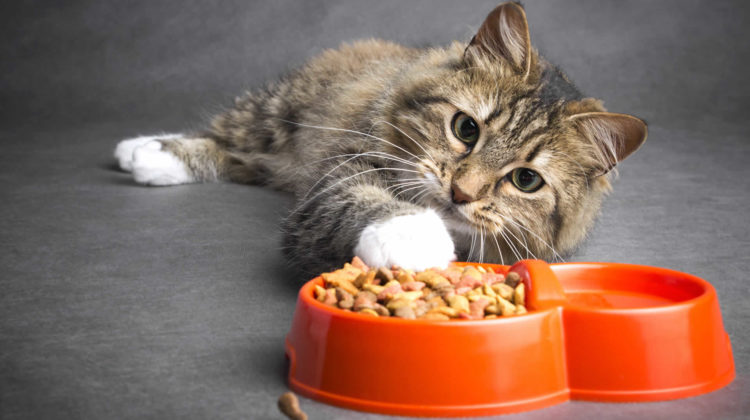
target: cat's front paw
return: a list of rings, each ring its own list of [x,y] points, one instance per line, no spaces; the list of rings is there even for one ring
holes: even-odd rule
[[[420,213],[411,215],[397,216],[382,222],[372,224],[363,230],[354,252],[369,265],[376,267],[397,265],[406,269],[421,270],[433,267],[445,267],[455,259],[454,244],[441,218],[432,209]]]

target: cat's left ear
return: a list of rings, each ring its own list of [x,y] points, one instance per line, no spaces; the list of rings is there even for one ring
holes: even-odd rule
[[[530,74],[532,56],[530,38],[527,19],[523,8],[520,4],[513,2],[508,2],[500,5],[490,12],[476,34],[472,39],[464,53],[465,58],[469,58],[474,54],[481,54],[488,55],[493,58],[506,61],[513,67],[514,71],[526,78]]]
[[[573,115],[568,118],[574,125],[581,135],[597,146],[598,156],[602,166],[600,175],[604,175],[613,169],[616,165],[637,150],[645,141],[647,137],[647,126],[644,121],[631,115],[605,112],[586,112]]]

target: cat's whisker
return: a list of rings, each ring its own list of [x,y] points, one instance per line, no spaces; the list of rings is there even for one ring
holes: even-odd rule
[[[389,141],[374,135],[355,130],[341,128],[321,126],[299,123],[283,119],[278,119],[287,123],[303,127],[310,128],[343,132],[362,135],[388,144],[419,160],[420,158],[416,155],[401,147]]]
[[[355,177],[363,175],[369,173],[379,171],[399,171],[416,173],[420,173],[420,172],[412,170],[400,168],[395,168],[387,167],[385,168],[374,168],[358,172],[352,175],[343,178],[325,188],[314,195],[300,204],[293,210],[289,213],[292,215],[296,213],[300,209],[304,207],[317,197],[323,194],[342,183],[351,179]]]
[[[332,159],[340,157],[350,156],[350,157],[337,165],[317,180],[308,190],[302,198],[304,200],[317,185],[335,172],[339,168],[345,165],[355,159],[364,156],[378,156],[385,159],[393,160],[411,165],[418,168],[418,165],[404,159],[382,152],[366,152],[362,153],[340,155],[333,157],[321,160],[322,161],[329,159]],[[382,154],[387,156],[379,156]]]
[[[483,264],[485,252],[484,248],[485,236],[485,229],[483,225],[480,226],[481,229],[480,244],[480,249],[479,262]]]
[[[425,185],[425,186],[424,190],[416,194],[412,199],[414,201],[418,203],[418,204],[422,204],[421,200],[428,196],[430,192],[431,192],[429,186],[432,184],[428,182]]]
[[[405,194],[406,192],[421,188],[423,188],[423,185],[417,185],[409,188],[406,188],[394,195],[394,198],[398,198],[401,194]]]
[[[467,258],[467,260],[471,261],[473,259],[472,255],[473,256],[476,238],[476,229],[472,229],[472,236],[470,248]]]
[[[408,138],[424,151],[426,155],[430,158],[430,160],[434,162],[435,160],[433,156],[423,147],[424,146],[412,137],[410,136],[400,128],[389,122],[385,120],[378,120],[373,123],[373,125],[380,123],[383,123],[388,125],[397,130],[402,134]]]
[[[504,265],[504,259],[502,250],[497,239],[496,235],[494,233],[490,235],[494,241],[501,261],[501,264]],[[495,223],[495,230],[499,229]]]
[[[523,259],[513,243],[508,237],[504,230],[500,230],[499,232],[506,242],[516,258],[517,262]]]
[[[533,236],[538,240],[544,245],[548,247],[553,253],[553,257],[559,258],[561,262],[565,262],[561,255],[555,250],[555,248],[537,234],[528,228],[519,223],[514,222],[513,220],[505,217],[506,216],[499,215],[502,219],[526,231]]]
[[[416,185],[420,185],[419,186],[423,185],[423,182],[417,181],[412,181],[408,182],[404,182],[398,183],[386,188],[385,191],[389,191],[394,193],[402,189]]]
[[[525,248],[526,252],[526,258],[528,258],[529,254],[533,257],[531,258],[537,259],[537,258],[528,246],[528,244],[526,241],[525,235],[523,235],[519,230],[519,232],[523,237],[523,245],[520,240],[513,232],[511,228],[507,229],[508,234],[509,234],[515,238],[519,245],[523,246]]]

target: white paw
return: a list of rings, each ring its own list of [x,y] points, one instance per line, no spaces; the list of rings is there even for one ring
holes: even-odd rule
[[[171,153],[162,150],[162,144],[157,141],[152,141],[134,149],[132,156],[132,171],[135,181],[142,184],[158,186],[174,185],[195,182],[187,167],[183,162]]]
[[[146,136],[142,136],[121,141],[117,145],[114,152],[114,156],[118,163],[121,169],[130,172],[133,170],[133,153],[135,149],[157,139],[172,139],[181,137],[181,134],[162,134],[164,135]]]
[[[422,270],[433,267],[446,267],[451,261],[455,260],[454,244],[441,218],[432,210],[427,210],[421,213],[395,217],[383,222],[372,224],[363,231],[353,253],[365,261],[368,265],[377,267],[397,265],[407,269]]]

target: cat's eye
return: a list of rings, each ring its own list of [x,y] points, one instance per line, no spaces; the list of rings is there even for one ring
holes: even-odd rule
[[[474,144],[478,140],[480,131],[477,123],[474,119],[462,112],[457,112],[453,118],[451,125],[453,133],[459,140],[470,146]]]
[[[527,168],[516,168],[509,174],[511,181],[515,187],[524,192],[529,193],[537,191],[544,183],[542,177],[536,172]]]

